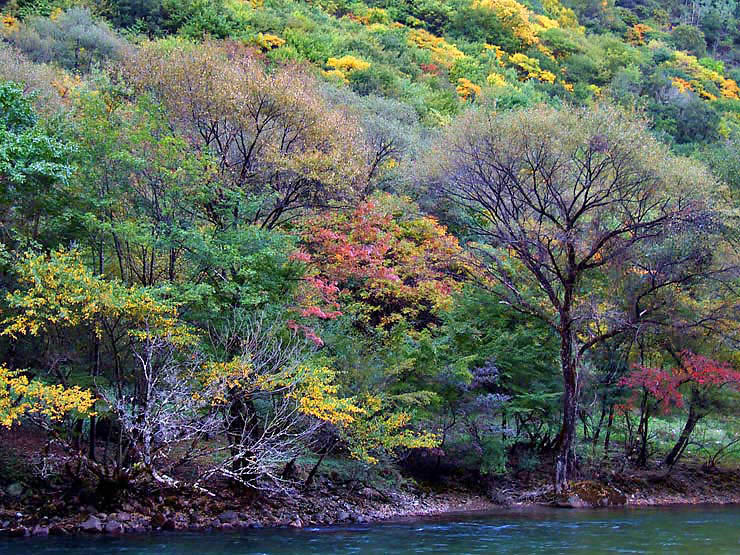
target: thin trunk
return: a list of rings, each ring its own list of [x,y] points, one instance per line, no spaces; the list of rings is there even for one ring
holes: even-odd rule
[[[649,404],[647,391],[644,391],[641,406],[641,416],[638,429],[638,433],[640,436],[640,450],[637,463],[639,467],[645,467],[647,464],[648,424],[649,426]]]
[[[555,478],[555,490],[559,495],[567,488],[569,479],[575,465],[574,448],[577,412],[577,365],[572,333],[569,325],[561,328],[561,361],[563,373],[563,386],[564,384],[562,426],[558,443],[559,447],[556,459]],[[560,321],[568,322],[569,318],[567,314]]]
[[[677,462],[687,446],[692,433],[701,416],[695,409],[692,403],[689,408],[689,416],[680,435],[678,440],[671,451],[666,457],[664,461],[664,465],[671,467]]]
[[[612,403],[609,408],[609,413],[606,431],[604,445],[604,458],[608,458],[609,449],[610,445],[610,439],[614,418],[614,404]]]

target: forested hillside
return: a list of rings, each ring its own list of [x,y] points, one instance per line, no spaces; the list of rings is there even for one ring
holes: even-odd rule
[[[531,0],[384,0],[360,2],[337,0],[0,0],[0,423],[7,436],[0,449],[0,484],[5,502],[35,502],[33,491],[59,491],[79,502],[109,509],[152,488],[208,498],[225,492],[306,492],[325,484],[323,476],[376,489],[464,486],[494,498],[506,483],[564,495],[572,482],[659,469],[666,476],[682,461],[712,469],[740,458],[738,323],[738,206],[740,183],[740,8],[735,0]],[[43,505],[38,514],[70,511]]]

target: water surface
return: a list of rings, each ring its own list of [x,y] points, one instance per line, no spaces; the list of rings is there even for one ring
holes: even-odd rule
[[[704,507],[654,508],[588,511],[582,510],[531,509],[488,514],[460,515],[438,519],[340,527],[294,529],[249,530],[241,532],[183,533],[161,533],[113,538],[99,537],[0,539],[0,555],[86,555],[97,554],[178,555],[315,554],[398,554],[421,553],[449,554],[626,553],[717,554],[740,554],[740,507]]]

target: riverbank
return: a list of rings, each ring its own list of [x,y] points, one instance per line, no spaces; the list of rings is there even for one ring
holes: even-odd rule
[[[147,496],[140,491],[128,496],[116,506],[106,510],[61,490],[24,490],[23,484],[12,484],[4,488],[0,504],[0,534],[7,536],[142,533],[159,530],[178,531],[232,530],[246,528],[323,526],[339,524],[364,523],[403,518],[466,512],[494,511],[504,506],[552,505],[556,500],[551,488],[544,482],[519,483],[512,479],[491,482],[492,488],[485,492],[464,488],[411,486],[378,488],[358,482],[338,482],[327,476],[320,476],[310,488],[288,488],[278,493],[237,492],[227,488],[220,489],[214,497],[189,491],[162,490]],[[740,471],[736,469],[706,469],[688,464],[677,468],[669,475],[657,470],[605,475],[586,485],[603,484],[624,494],[627,506],[740,503]]]

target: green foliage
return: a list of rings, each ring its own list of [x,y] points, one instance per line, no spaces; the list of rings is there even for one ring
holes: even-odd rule
[[[674,45],[677,49],[684,50],[698,57],[704,56],[706,52],[706,44],[703,32],[699,29],[691,25],[679,25],[672,30],[671,39]]]
[[[30,99],[24,96],[21,87],[11,82],[0,83],[0,157],[0,202],[5,212],[2,241],[7,245],[19,240],[51,240],[45,234],[49,230],[46,226],[53,227],[55,218],[61,217],[65,210],[68,197],[63,190],[71,177],[72,169],[68,161],[73,149],[70,144],[56,136],[54,132],[40,123],[32,107]]]

